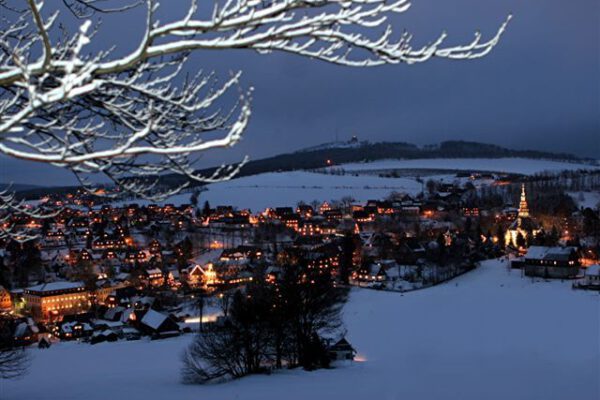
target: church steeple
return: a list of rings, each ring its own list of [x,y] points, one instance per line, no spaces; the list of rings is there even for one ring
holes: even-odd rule
[[[522,218],[525,217],[529,217],[529,211],[528,206],[525,189],[525,185],[523,183],[522,185],[521,196],[520,200],[518,216]]]

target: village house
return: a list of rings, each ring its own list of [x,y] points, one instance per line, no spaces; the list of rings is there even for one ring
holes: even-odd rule
[[[388,280],[388,276],[386,272],[386,268],[389,267],[389,263],[383,262],[375,262],[362,267],[353,273],[351,283],[360,285],[363,283],[381,283]]]
[[[311,218],[314,214],[314,210],[312,206],[304,204],[299,204],[296,209],[296,213],[300,215],[303,219]]]
[[[298,228],[298,233],[303,236],[313,236],[321,234],[321,226],[322,220],[316,219],[317,218],[312,218],[307,220],[301,221]]]
[[[334,361],[349,360],[354,360],[355,354],[356,356],[356,351],[346,339],[347,338],[342,338],[334,344],[328,347],[328,353],[330,360]]]
[[[47,232],[44,238],[44,245],[47,247],[51,247],[64,246],[66,243],[66,238],[64,233],[62,230],[58,229],[59,230],[55,230]]]
[[[183,278],[187,283],[191,287],[198,287],[204,284],[205,270],[200,265],[196,264],[187,268],[183,270]]]
[[[524,268],[525,275],[530,276],[536,276],[546,278],[567,279],[574,278],[578,275],[580,265],[576,248],[572,247],[560,247],[530,246],[523,258],[513,261],[513,267],[520,268]]]
[[[60,326],[58,332],[58,336],[63,340],[71,340],[83,338],[91,336],[93,332],[93,328],[90,324],[86,322],[76,321],[71,321],[67,322],[63,322]]]
[[[158,268],[149,268],[151,269],[146,269],[145,268],[143,277],[146,283],[151,286],[160,286],[164,284],[164,276],[162,271]]]
[[[76,314],[87,311],[90,306],[89,292],[85,288],[82,282],[69,282],[64,281],[58,282],[46,283],[30,287],[24,290],[25,307],[36,320],[47,321],[61,320],[65,315]]]
[[[95,302],[99,304],[104,304],[109,296],[117,290],[125,287],[129,286],[129,282],[106,280],[101,280],[96,283],[96,289],[94,293],[95,298]]]
[[[10,311],[12,308],[12,301],[11,297],[10,292],[1,285],[0,286],[0,311]]]
[[[299,214],[293,213],[288,213],[290,214],[285,214],[280,217],[281,222],[287,227],[295,231],[298,231],[300,226],[301,218]]]
[[[115,342],[119,339],[117,333],[110,329],[104,329],[106,330],[99,331],[95,331],[91,337],[90,343],[93,345],[98,343],[105,342]]]
[[[15,324],[13,335],[14,340],[16,345],[22,346],[26,346],[36,342],[38,338],[40,331],[38,327],[35,323],[31,318],[19,318],[14,320]]]
[[[131,320],[135,322],[135,326],[143,333],[157,339],[162,338],[177,336],[180,334],[180,329],[178,324],[169,316],[149,308],[147,311],[135,312],[132,316]]]
[[[95,240],[92,245],[92,249],[95,251],[110,250],[124,250],[127,248],[127,244],[123,238],[116,236],[105,236],[105,237]]]
[[[224,249],[220,255],[219,260],[223,262],[236,262],[259,259],[262,255],[262,251],[255,247],[241,245],[231,249]]]
[[[587,288],[600,290],[600,264],[596,264],[590,266],[585,269],[584,273],[584,277],[580,283],[580,286]]]

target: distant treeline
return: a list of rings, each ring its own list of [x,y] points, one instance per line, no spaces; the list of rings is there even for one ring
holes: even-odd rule
[[[254,175],[269,172],[316,169],[338,164],[358,162],[367,162],[385,159],[449,158],[491,158],[516,157],[558,160],[576,162],[593,162],[589,159],[583,159],[571,154],[546,152],[530,150],[514,150],[495,145],[474,142],[458,141],[446,141],[436,145],[420,147],[413,144],[400,142],[380,142],[376,143],[362,142],[360,146],[335,148],[328,148],[313,150],[303,150],[248,162],[241,170],[238,177]],[[23,197],[34,197],[52,192],[59,193],[64,192],[65,188],[54,190],[45,189],[37,189],[20,192]],[[162,180],[165,186],[171,186],[182,183],[185,178],[179,175],[171,174],[163,176]],[[206,176],[212,174],[217,168],[209,168],[198,171]]]
[[[439,145],[422,147],[407,143],[389,142],[369,143],[364,141],[360,147],[340,148],[331,148],[290,153],[248,162],[241,170],[239,176],[248,176],[268,172],[317,169],[337,164],[360,162],[368,162],[385,159],[451,158],[491,158],[514,157],[560,160],[574,162],[592,162],[573,155],[564,153],[553,153],[529,150],[512,150],[495,145],[461,141],[446,141]],[[205,174],[214,172],[214,168],[202,170]]]

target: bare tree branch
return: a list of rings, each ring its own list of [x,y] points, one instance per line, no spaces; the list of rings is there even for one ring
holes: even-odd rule
[[[57,40],[51,33],[61,10],[57,10],[44,20],[41,3],[28,0],[28,9],[15,11],[17,16],[0,28],[0,152],[10,157],[62,167],[72,171],[86,188],[94,189],[89,175],[103,175],[125,192],[157,200],[173,194],[193,182],[207,183],[232,178],[243,165],[223,166],[210,176],[199,175],[193,167],[196,156],[212,149],[232,147],[241,139],[251,117],[252,88],[242,89],[240,71],[220,83],[213,72],[200,72],[191,77],[183,74],[183,67],[191,52],[201,50],[248,49],[263,53],[277,51],[291,53],[345,66],[362,67],[401,63],[412,64],[424,62],[434,57],[459,60],[474,59],[487,55],[498,43],[507,26],[510,15],[492,37],[485,41],[478,31],[471,42],[463,45],[446,46],[447,33],[443,33],[429,44],[415,48],[410,34],[406,32],[396,37],[387,21],[390,15],[406,13],[410,6],[410,0],[215,0],[211,9],[200,10],[196,1],[192,1],[184,17],[168,23],[161,22],[155,17],[159,6],[155,0],[145,0],[144,36],[129,54],[115,58],[111,50],[92,52],[86,50],[94,37],[91,20],[86,19],[75,34],[64,34]],[[92,13],[127,12],[139,5],[140,1],[109,3],[99,0],[63,0],[64,5],[77,16],[86,18]],[[166,189],[160,185],[160,176],[169,173],[181,175],[188,179],[179,186]]]

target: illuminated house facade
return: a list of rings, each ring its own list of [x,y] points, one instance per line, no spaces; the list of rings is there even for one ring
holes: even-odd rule
[[[36,320],[48,321],[55,320],[61,320],[63,316],[67,315],[76,314],[88,311],[90,304],[89,293],[81,282],[55,282],[37,285],[24,290],[25,307]]]
[[[4,288],[4,287],[0,285],[0,310],[8,310],[12,309],[12,302],[11,297],[9,291]]]
[[[576,247],[561,247],[531,246],[523,257],[525,275],[530,276],[536,276],[546,278],[567,279],[578,277],[580,264],[578,258],[578,253]]]

